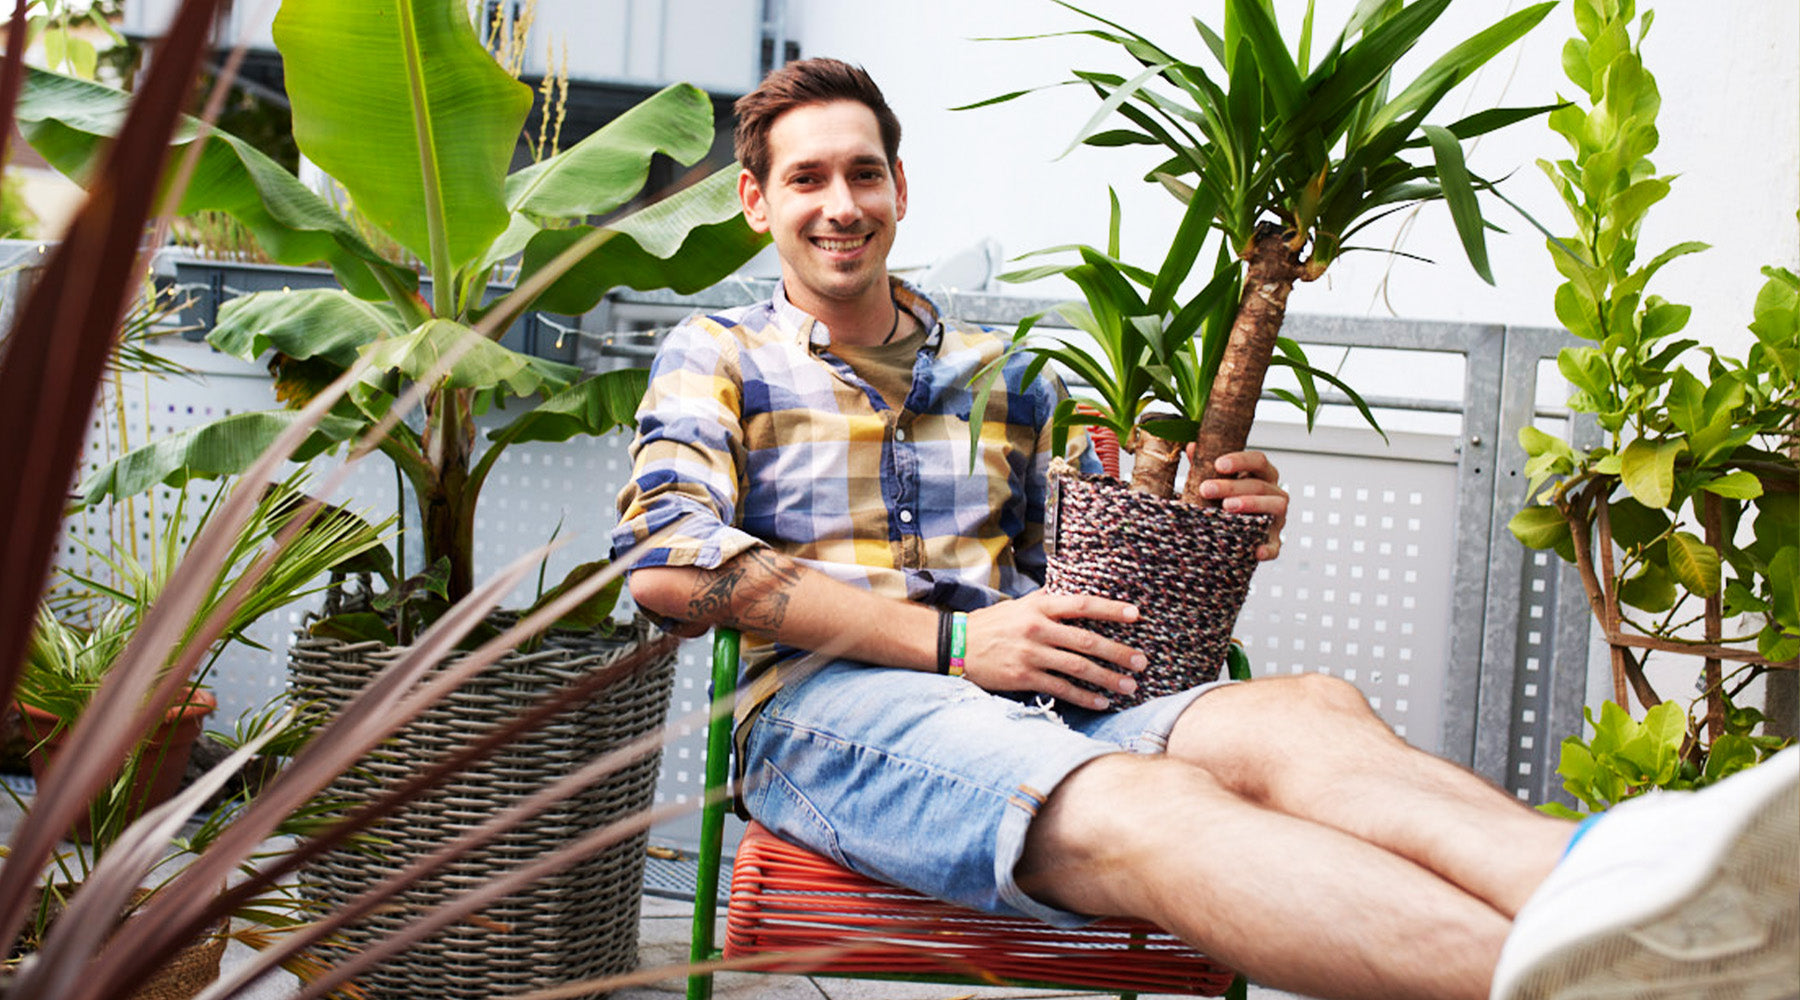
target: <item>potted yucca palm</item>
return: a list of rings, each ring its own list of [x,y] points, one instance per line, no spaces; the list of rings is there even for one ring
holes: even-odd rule
[[[1184,206],[1184,217],[1163,266],[1153,273],[1084,247],[1080,263],[1026,273],[1065,273],[1083,289],[1092,323],[1078,321],[1103,349],[1105,365],[1073,364],[1076,372],[1108,390],[1089,402],[1099,413],[1061,412],[1065,423],[1110,425],[1134,457],[1130,488],[1068,476],[1059,488],[1048,586],[1133,600],[1147,611],[1138,625],[1104,629],[1151,655],[1139,699],[1214,677],[1247,586],[1267,518],[1223,512],[1199,493],[1219,457],[1244,448],[1270,363],[1293,366],[1313,407],[1316,372],[1280,331],[1293,285],[1321,277],[1362,227],[1394,211],[1432,200],[1446,201],[1472,267],[1491,283],[1476,190],[1489,187],[1466,169],[1460,142],[1550,109],[1491,109],[1442,126],[1424,121],[1453,87],[1536,25],[1553,4],[1540,4],[1515,12],[1448,50],[1402,87],[1393,71],[1451,0],[1359,5],[1335,40],[1314,56],[1311,4],[1294,48],[1284,38],[1270,0],[1227,0],[1221,30],[1194,21],[1206,59],[1185,59],[1127,28],[1063,2],[1093,24],[1080,32],[1121,48],[1138,66],[1133,76],[1075,70],[1073,82],[1092,89],[1104,102],[1070,145],[1162,147],[1170,156],[1149,174]],[[1180,291],[1214,235],[1211,280],[1189,298]],[[1185,484],[1175,489],[1183,452],[1192,452]],[[1074,359],[1066,344],[1045,352],[1066,364]],[[976,107],[1023,97],[1023,90],[972,105]]]

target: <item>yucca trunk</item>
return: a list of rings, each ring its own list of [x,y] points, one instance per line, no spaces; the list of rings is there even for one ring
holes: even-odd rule
[[[1261,394],[1265,375],[1284,321],[1286,303],[1296,280],[1306,272],[1292,235],[1273,223],[1259,223],[1248,256],[1248,270],[1239,306],[1196,438],[1192,462],[1181,496],[1184,503],[1216,507],[1217,501],[1202,498],[1199,485],[1215,476],[1215,463],[1221,456],[1244,449]]]
[[[1132,473],[1130,487],[1133,491],[1164,499],[1172,498],[1182,450],[1180,444],[1144,433],[1140,430],[1135,435]]]

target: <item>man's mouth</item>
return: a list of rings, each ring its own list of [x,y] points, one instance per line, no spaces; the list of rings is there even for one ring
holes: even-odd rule
[[[867,244],[871,238],[873,234],[866,234],[856,237],[813,237],[812,242],[817,246],[829,252],[848,252],[853,251]]]

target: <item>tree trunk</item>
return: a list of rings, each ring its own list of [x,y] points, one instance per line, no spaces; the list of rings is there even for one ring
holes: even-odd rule
[[[1183,489],[1182,501],[1195,505],[1216,506],[1216,501],[1204,500],[1200,494],[1200,483],[1215,476],[1214,465],[1220,456],[1244,449],[1266,373],[1284,319],[1286,303],[1295,281],[1304,274],[1304,265],[1279,226],[1266,222],[1258,225],[1248,257],[1249,265],[1242,297],[1196,439],[1192,465]]]
[[[1161,499],[1172,499],[1181,455],[1181,445],[1140,431],[1135,434],[1134,455],[1130,489]]]
[[[419,500],[426,567],[446,557],[450,560],[446,595],[453,604],[473,590],[472,540],[473,526],[473,498],[467,489],[473,438],[473,424],[468,411],[468,391],[441,388],[427,404],[430,415],[425,441],[427,460],[434,472],[430,487]]]

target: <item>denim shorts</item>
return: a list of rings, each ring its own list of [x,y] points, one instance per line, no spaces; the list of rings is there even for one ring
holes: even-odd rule
[[[1161,754],[1178,716],[1201,694],[1219,685],[1205,685],[1113,713],[991,694],[961,678],[839,661],[782,688],[760,710],[746,737],[743,798],[748,811],[772,832],[865,875],[978,910],[1031,917],[1060,927],[1076,927],[1092,920],[1045,904],[1025,894],[1013,878],[1031,820],[1060,781],[1083,763],[1109,753]]]

